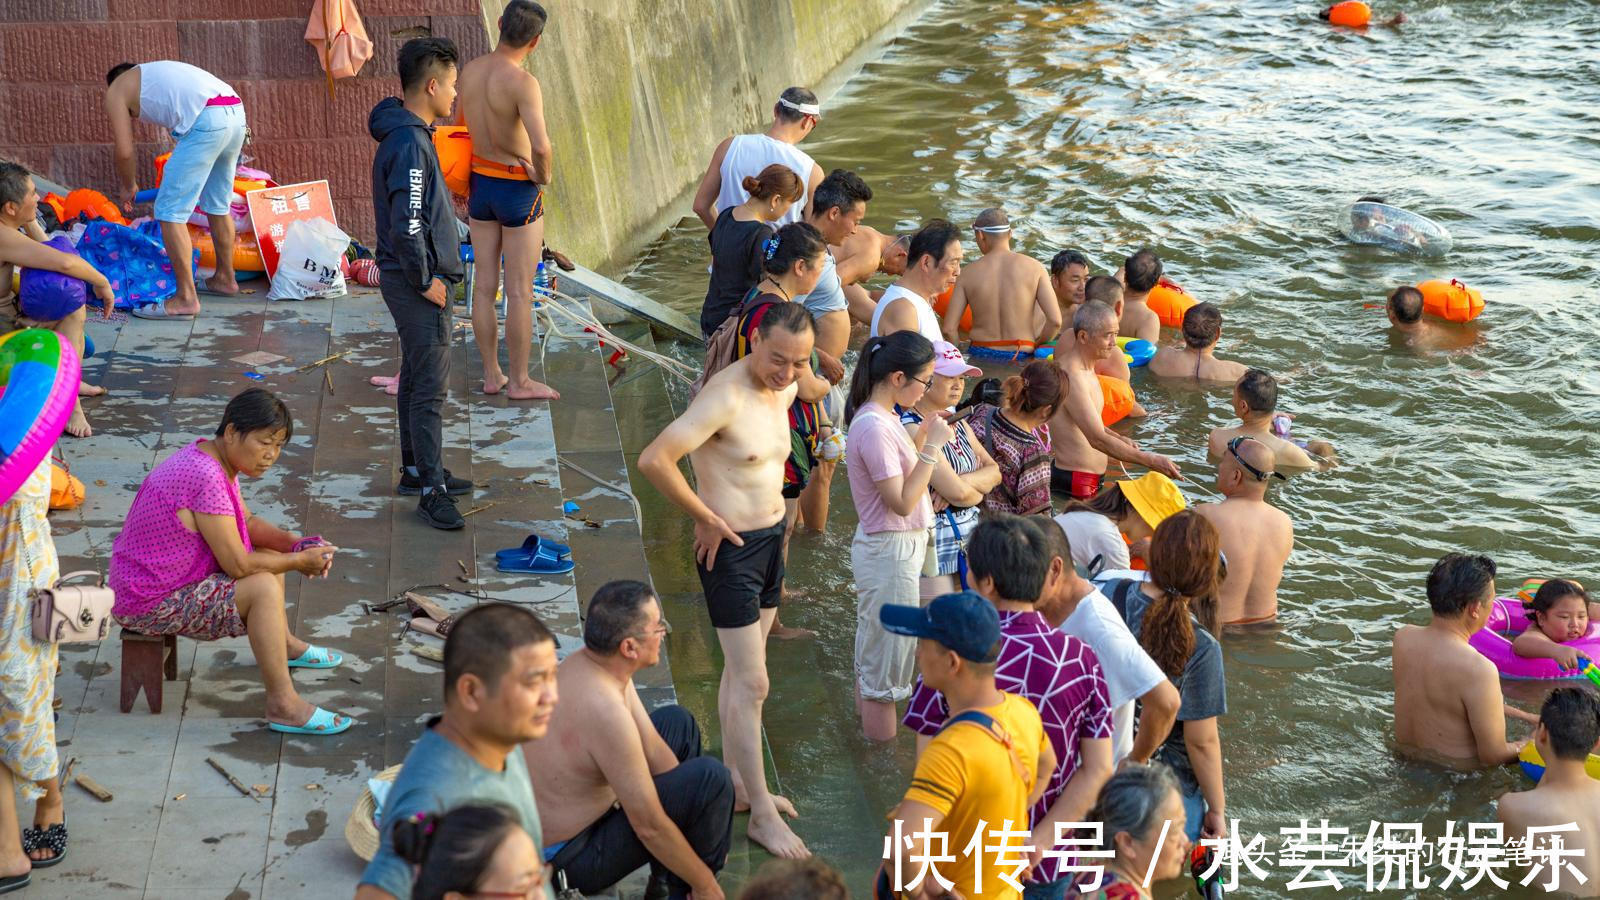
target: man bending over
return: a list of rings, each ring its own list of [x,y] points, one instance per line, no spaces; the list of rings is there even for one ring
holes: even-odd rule
[[[523,745],[547,840],[545,855],[552,869],[565,874],[569,888],[597,895],[644,864],[651,866],[653,887],[662,887],[667,896],[714,900],[724,896],[715,879],[729,848],[734,796],[730,773],[720,761],[701,755],[701,731],[691,714],[679,705],[665,706],[647,714],[631,679],[638,672],[657,664],[668,627],[652,589],[638,581],[612,581],[602,586],[590,601],[583,624],[584,648],[566,658],[558,667],[558,687],[567,699],[552,718],[547,738]]]
[[[710,378],[682,416],[667,426],[640,456],[638,468],[667,498],[694,519],[696,561],[710,616],[725,658],[719,690],[719,710],[725,761],[733,776],[738,807],[751,809],[748,836],[776,855],[796,859],[810,853],[784,821],[781,814],[796,815],[792,803],[767,791],[761,744],[761,712],[769,690],[765,646],[782,595],[785,502],[782,493],[784,466],[792,448],[788,411],[798,392],[797,378],[808,372],[814,341],[813,319],[799,303],[777,303],[760,319],[748,353]],[[677,464],[690,455],[699,491],[691,488]]]

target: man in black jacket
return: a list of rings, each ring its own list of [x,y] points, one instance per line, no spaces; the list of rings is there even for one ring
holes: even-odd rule
[[[452,328],[449,294],[464,272],[456,221],[432,140],[432,122],[450,115],[456,95],[457,51],[450,39],[431,37],[410,40],[400,48],[397,62],[405,99],[385,98],[369,114],[369,131],[379,145],[373,163],[373,187],[381,293],[397,325],[402,357],[397,399],[403,470],[398,489],[402,495],[422,495],[416,513],[431,527],[456,530],[465,524],[452,495],[470,493],[472,482],[452,477],[442,464],[442,412],[446,396]]]

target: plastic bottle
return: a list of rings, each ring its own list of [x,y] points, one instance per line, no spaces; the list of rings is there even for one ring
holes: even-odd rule
[[[545,262],[541,261],[537,265],[533,284],[534,290],[534,308],[539,308],[542,299],[554,297],[550,287],[550,281]]]

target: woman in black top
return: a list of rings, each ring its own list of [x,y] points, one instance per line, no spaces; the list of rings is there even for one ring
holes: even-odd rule
[[[773,164],[762,170],[758,176],[743,178],[742,186],[751,195],[744,203],[723,210],[717,217],[708,238],[712,255],[712,265],[708,290],[700,319],[703,334],[709,336],[718,328],[762,277],[763,243],[775,233],[773,223],[784,215],[803,196],[805,185],[794,171],[782,164]]]

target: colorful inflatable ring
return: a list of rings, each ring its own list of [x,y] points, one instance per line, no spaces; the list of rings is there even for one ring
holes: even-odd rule
[[[1469,643],[1494,664],[1504,678],[1531,680],[1568,680],[1585,678],[1581,670],[1563,670],[1553,659],[1535,659],[1518,656],[1512,649],[1512,639],[1531,625],[1521,601],[1511,598],[1495,598],[1486,626],[1469,638]],[[1600,622],[1591,621],[1588,630],[1583,637],[1569,644],[1591,660],[1600,661]]]
[[[43,329],[24,329],[0,337],[0,503],[7,502],[50,454],[69,418],[77,398],[81,367],[78,355],[67,340],[55,332]]]
[[[1545,767],[1542,757],[1531,739],[1524,747],[1519,756],[1519,762],[1523,773],[1536,782],[1542,779]],[[1600,754],[1591,753],[1586,760],[1585,768],[1588,775],[1596,780],[1600,780]]]
[[[933,299],[932,307],[941,322],[953,296],[954,284]],[[964,309],[959,325],[959,330],[963,332],[970,332],[972,325],[972,309],[970,304]]]
[[[1156,346],[1152,343],[1142,339],[1123,337],[1118,337],[1117,341],[1130,367],[1144,367],[1156,353]]]
[[[1447,253],[1453,248],[1453,240],[1447,229],[1427,217],[1399,207],[1373,201],[1357,201],[1348,208],[1345,235],[1353,243],[1371,245],[1394,251],[1435,256]]]
[[[1329,7],[1325,12],[1325,17],[1329,24],[1348,27],[1364,27],[1369,24],[1371,17],[1371,11],[1368,5],[1360,0],[1344,0]]]
[[[264,272],[265,270],[255,235],[247,233],[237,233],[233,257],[235,269],[241,272]],[[192,224],[188,226],[193,246],[199,253],[199,268],[213,270],[216,264],[215,251],[209,230]]]
[[[1157,313],[1163,327],[1181,328],[1184,314],[1199,301],[1188,293],[1179,285],[1163,277],[1150,292],[1147,301],[1148,307]]]
[[[1136,402],[1134,394],[1130,384],[1118,378],[1104,375],[1096,375],[1100,381],[1104,397],[1101,417],[1104,424],[1109,426],[1127,417]]]
[[[465,126],[448,125],[435,127],[433,140],[440,165],[448,189],[457,196],[468,197],[470,187],[472,144]]]
[[[1466,323],[1477,317],[1484,309],[1484,301],[1481,293],[1454,279],[1447,280],[1435,279],[1419,283],[1416,288],[1423,294],[1423,311],[1453,323]]]

